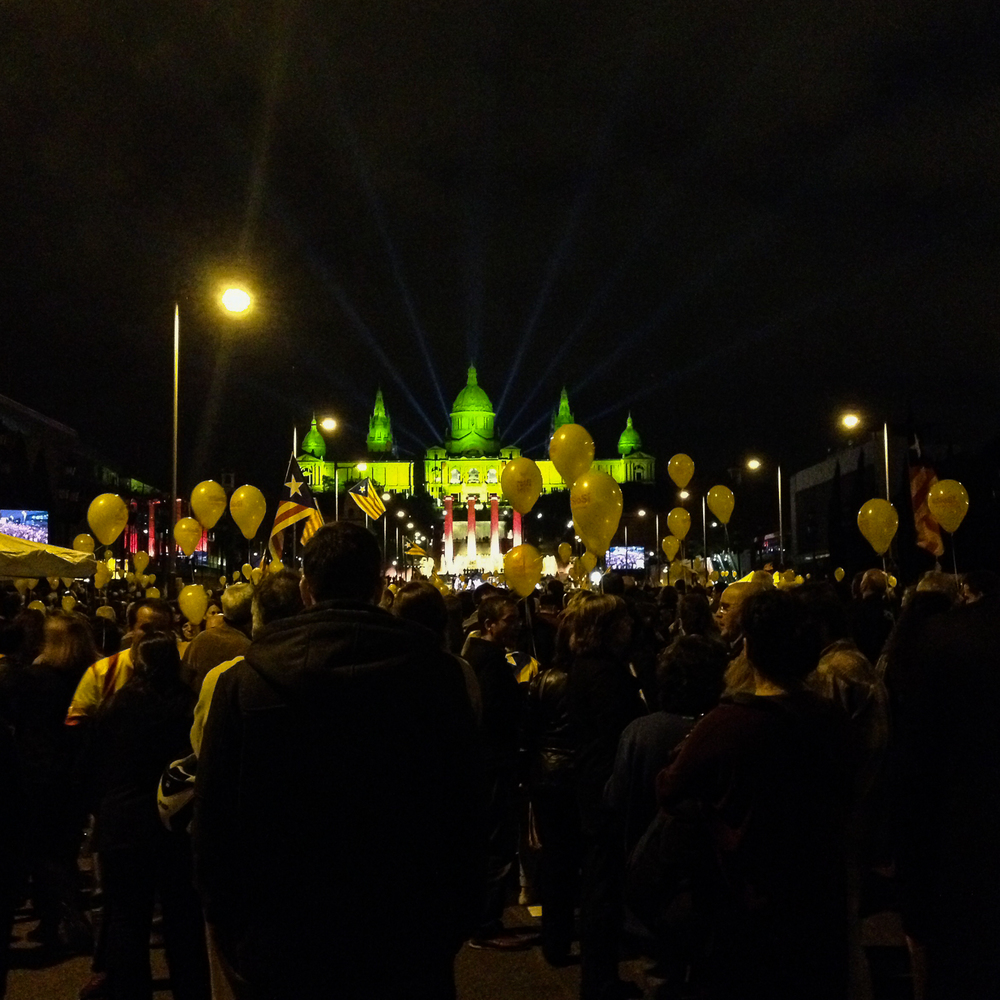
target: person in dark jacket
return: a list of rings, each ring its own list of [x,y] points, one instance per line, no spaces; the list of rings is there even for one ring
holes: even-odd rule
[[[480,689],[482,712],[481,724],[485,769],[485,818],[488,844],[487,883],[482,915],[479,926],[470,941],[471,946],[503,949],[524,947],[531,943],[532,937],[505,932],[502,922],[508,874],[513,867],[517,850],[517,757],[521,734],[522,696],[505,652],[516,636],[520,621],[516,602],[507,594],[493,594],[479,603],[479,635],[469,635],[461,654],[472,668]]]
[[[625,861],[620,820],[604,801],[604,788],[613,771],[619,739],[628,724],[645,713],[639,685],[625,658],[632,626],[623,599],[615,595],[605,594],[581,598],[567,611],[572,657],[568,686],[569,708],[576,746],[575,773],[576,797],[582,825],[583,851],[580,918],[581,1000],[608,1000],[637,995],[636,988],[618,977],[619,943],[623,923],[622,894]]]
[[[167,831],[159,819],[156,794],[160,775],[167,763],[190,752],[189,738],[194,696],[182,680],[175,636],[167,632],[147,634],[134,648],[133,675],[96,713],[83,765],[96,790],[96,836],[101,859],[107,923],[103,960],[108,1000],[142,1000],[153,996],[148,946],[155,898],[159,898],[163,914],[164,942],[175,1000],[209,1000],[210,988],[203,918],[194,885],[190,848],[186,835]]]
[[[534,677],[528,687],[524,735],[526,755],[526,782],[541,845],[538,875],[542,906],[542,951],[546,961],[555,966],[568,964],[574,931],[574,912],[578,895],[581,842],[580,819],[575,796],[574,767],[575,746],[569,712],[568,673],[558,661]]]
[[[852,788],[846,718],[837,706],[806,689],[803,682],[816,665],[821,648],[800,599],[788,591],[768,590],[749,597],[740,611],[747,656],[754,680],[754,692],[729,695],[700,721],[683,744],[675,761],[657,777],[660,807],[677,816],[693,803],[703,820],[706,842],[714,856],[715,883],[699,886],[699,893],[712,896],[707,909],[714,917],[713,951],[703,970],[702,995],[718,1000],[741,1000],[765,996],[779,1000],[842,1000],[847,994],[848,963],[845,837]]]
[[[297,616],[273,622],[256,635],[244,659],[219,676],[204,734],[197,773],[194,835],[198,878],[208,918],[238,998],[283,1000],[335,995],[340,1000],[377,997],[454,998],[453,957],[471,930],[480,898],[480,757],[475,724],[460,668],[429,631],[378,608],[383,581],[378,541],[361,526],[343,521],[321,527],[304,548],[302,591],[306,609]]]

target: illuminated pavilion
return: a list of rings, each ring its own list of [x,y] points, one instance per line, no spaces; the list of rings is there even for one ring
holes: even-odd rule
[[[390,418],[380,389],[377,394],[366,441],[366,460],[347,463],[326,460],[326,443],[314,420],[302,443],[298,460],[304,476],[316,492],[342,491],[360,479],[369,478],[380,491],[396,495],[428,494],[443,511],[444,524],[441,572],[455,572],[470,568],[497,570],[501,563],[500,507],[506,505],[499,482],[505,464],[521,455],[519,447],[502,445],[495,427],[495,413],[489,396],[478,383],[476,368],[469,366],[466,384],[456,396],[451,412],[449,433],[442,443],[426,450],[421,483],[415,480],[415,463],[399,460],[395,452]],[[594,467],[611,475],[619,483],[654,480],[655,458],[642,450],[642,442],[630,415],[618,442],[619,458],[594,460]],[[568,489],[550,459],[536,460],[542,476],[542,493],[550,493]],[[574,420],[564,387],[552,420],[552,432]],[[520,516],[514,511],[511,537],[514,545],[520,543]],[[477,512],[489,510],[489,521],[477,517]]]

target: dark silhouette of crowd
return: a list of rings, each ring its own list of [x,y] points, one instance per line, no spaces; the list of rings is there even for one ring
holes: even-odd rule
[[[43,613],[11,589],[0,591],[0,931],[10,936],[15,914],[31,904],[31,939],[46,962],[90,954],[93,976],[79,990],[82,999],[150,1000],[150,928],[160,926],[176,1000],[298,1000],[305,997],[454,999],[454,959],[461,946],[503,952],[538,947],[550,966],[580,965],[580,1000],[617,1000],[644,994],[619,972],[622,955],[646,954],[661,1000],[840,1000],[875,996],[861,932],[863,917],[889,900],[907,935],[914,998],[978,1000],[1000,996],[1000,591],[996,575],[929,573],[900,595],[880,569],[847,583],[778,584],[763,572],[727,587],[702,578],[660,588],[610,573],[595,592],[548,579],[527,599],[489,583],[455,593],[428,579],[387,585],[377,540],[359,525],[339,522],[321,528],[303,549],[301,573],[283,569],[223,591],[205,622],[184,626],[176,604],[111,588],[99,602],[79,583],[73,611],[61,610],[55,590]],[[540,930],[511,918],[517,902],[541,905]]]

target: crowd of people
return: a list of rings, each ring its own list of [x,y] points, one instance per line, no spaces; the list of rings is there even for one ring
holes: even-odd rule
[[[996,575],[929,573],[900,595],[878,569],[850,581],[777,586],[768,571],[727,586],[692,582],[660,587],[610,573],[596,590],[572,589],[553,577],[526,600],[489,583],[455,594],[422,579],[387,587],[378,542],[361,526],[339,521],[321,528],[303,549],[301,572],[284,569],[224,590],[203,623],[183,626],[176,604],[161,599],[111,600],[91,617],[84,593],[74,611],[26,609],[13,589],[0,595],[0,781],[6,809],[0,828],[0,933],[10,934],[15,913],[29,899],[37,925],[30,936],[53,959],[92,953],[93,974],[80,998],[150,999],[149,935],[158,909],[173,995],[179,1000],[299,1000],[305,996],[454,999],[454,958],[462,946],[503,952],[537,947],[553,967],[580,962],[580,1000],[618,1000],[644,994],[619,972],[623,949],[650,957],[661,998],[866,1000],[874,995],[861,937],[861,921],[875,906],[899,909],[910,950],[914,993],[919,1000],[1000,997],[1000,728],[1000,591]],[[540,934],[508,925],[514,901],[542,906]],[[94,859],[89,896],[83,892],[79,860],[84,839]]]

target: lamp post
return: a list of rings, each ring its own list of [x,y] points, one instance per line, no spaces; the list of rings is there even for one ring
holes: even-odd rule
[[[172,446],[171,511],[170,523],[171,527],[169,568],[171,579],[176,571],[176,541],[174,537],[174,530],[177,521],[178,463],[179,342],[180,338],[179,302],[175,302],[173,356],[173,401]],[[245,289],[233,286],[227,288],[221,293],[219,300],[223,309],[234,317],[241,317],[247,315],[252,305],[252,297]],[[166,592],[169,594],[169,584]]]
[[[776,467],[777,496],[779,524],[779,547],[778,562],[780,566],[784,565],[783,519],[783,491],[781,467],[779,462]],[[752,457],[746,461],[746,468],[753,473],[763,468],[763,462],[758,458]]]
[[[889,450],[889,440],[888,423],[883,421],[883,451],[885,482],[885,490],[886,500],[891,502],[890,491]],[[855,411],[848,411],[841,414],[839,420],[839,425],[850,433],[863,425],[862,415]]]

